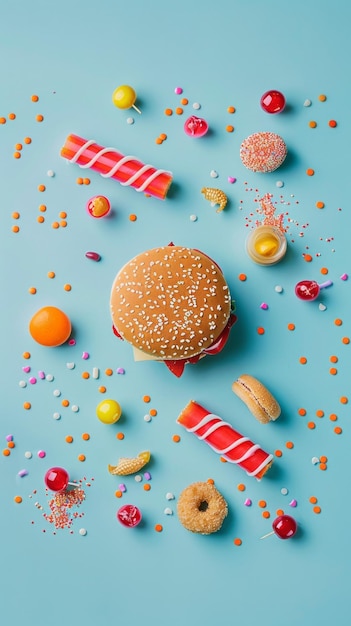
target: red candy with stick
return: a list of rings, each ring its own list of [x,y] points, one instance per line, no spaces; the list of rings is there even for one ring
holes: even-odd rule
[[[316,299],[319,295],[321,289],[331,286],[333,284],[331,280],[326,281],[320,284],[313,280],[304,280],[297,283],[295,287],[295,292],[296,296],[303,300],[308,301],[312,301]]]

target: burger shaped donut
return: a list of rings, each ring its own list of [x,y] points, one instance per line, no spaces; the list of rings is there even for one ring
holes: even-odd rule
[[[194,363],[207,354],[216,354],[223,348],[228,338],[230,329],[236,319],[231,310],[231,297],[228,285],[219,266],[205,254],[197,250],[171,244],[166,246],[148,250],[131,259],[118,273],[114,280],[111,292],[110,305],[114,333],[132,345],[136,360],[149,359],[163,361],[176,376],[181,376],[186,363]]]

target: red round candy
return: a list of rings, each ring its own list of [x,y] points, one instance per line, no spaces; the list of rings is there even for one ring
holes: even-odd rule
[[[208,123],[203,119],[193,115],[186,120],[184,125],[184,129],[185,133],[189,136],[196,137],[202,137],[207,133],[208,129]]]
[[[280,92],[276,90],[269,90],[262,95],[260,102],[262,109],[266,112],[270,114],[276,114],[281,112],[285,107],[286,102],[284,95]]]
[[[274,533],[280,538],[284,540],[292,537],[296,534],[297,530],[297,524],[294,518],[288,515],[280,515],[273,521],[272,525]]]
[[[59,467],[53,467],[48,470],[45,475],[44,482],[49,490],[57,492],[64,491],[67,487],[69,480],[69,475],[67,471],[63,468]]]
[[[130,504],[126,504],[121,507],[117,512],[117,519],[123,526],[127,527],[132,528],[138,525],[142,519],[142,515],[139,509],[134,505]]]
[[[315,300],[318,296],[320,292],[320,287],[316,281],[312,280],[303,280],[296,284],[295,289],[295,294],[301,299],[307,301],[311,301]]]

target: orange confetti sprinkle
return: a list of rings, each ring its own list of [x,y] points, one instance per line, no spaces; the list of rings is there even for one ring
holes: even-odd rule
[[[223,457],[221,455],[220,459],[220,462],[225,463],[227,463],[227,460]]]
[[[335,363],[339,362],[338,361],[338,357],[334,355],[330,356],[330,362]]]
[[[15,225],[13,226],[12,226],[11,230],[13,231],[11,232],[18,233],[20,230],[19,226]]]
[[[323,455],[319,457],[319,459],[321,463],[327,463],[328,459],[327,456]]]
[[[177,107],[175,110],[176,114],[178,115],[182,115],[183,113],[183,109],[181,107]]]
[[[322,463],[322,461],[319,465],[319,469],[323,471],[327,470],[327,465],[326,463]]]
[[[46,188],[44,184],[40,184],[39,186],[38,184],[38,190],[39,192],[43,192],[47,189]]]
[[[259,335],[263,335],[265,333],[265,329],[263,327],[259,327],[257,328],[257,332]]]
[[[276,449],[274,452],[275,456],[279,458],[282,457],[283,454],[281,450],[280,449]]]
[[[143,486],[143,489],[146,491],[150,491],[151,489],[151,485],[149,483],[145,483]]]
[[[82,439],[85,441],[88,441],[90,438],[90,434],[86,432],[85,431],[82,435]]]
[[[308,168],[306,171],[306,173],[308,176],[312,176],[316,173],[315,172],[312,168]]]
[[[285,442],[287,443],[285,444],[288,449],[292,449],[294,447],[294,443],[291,441],[287,441],[289,442]]]
[[[24,141],[24,143],[28,145],[31,144],[32,140],[30,137],[25,137],[23,141]]]
[[[39,100],[39,99],[38,95],[34,94],[31,97],[32,102],[38,102]]]
[[[340,318],[336,318],[334,321],[334,324],[337,326],[341,326],[343,322],[342,321]]]
[[[158,532],[162,532],[163,530],[163,526],[160,524],[156,524],[154,527],[155,531]]]
[[[316,412],[316,416],[320,418],[322,418],[324,415],[324,411],[322,410],[317,410]]]
[[[324,102],[328,99],[327,98],[325,94],[321,94],[318,96],[318,100],[322,102]]]
[[[83,178],[79,177],[76,179],[76,183],[79,185],[82,185],[83,183]]]
[[[12,120],[16,119],[16,115],[14,113],[10,113],[8,116],[8,119]]]
[[[333,367],[329,369],[329,373],[332,375],[336,375],[338,371],[337,368],[336,368]]]
[[[22,497],[20,496],[15,496],[14,498],[14,502],[17,503],[22,503]]]
[[[2,117],[0,117],[0,124],[5,124],[6,122],[6,118]]]
[[[36,121],[38,122],[42,122],[44,119],[43,115],[39,114],[37,115],[36,116]]]
[[[334,428],[334,433],[338,435],[341,434],[342,434],[342,428],[337,426],[337,427]]]
[[[68,443],[72,443],[73,441],[73,437],[70,435],[69,435],[65,437],[65,441]]]
[[[316,514],[320,514],[321,512],[321,507],[319,506],[314,506],[313,508],[313,512]]]
[[[59,223],[60,227],[64,228],[67,227],[67,221],[63,220],[59,220],[61,221]]]
[[[90,377],[90,376],[89,372],[85,371],[82,374],[82,378],[85,379],[89,379]]]
[[[133,222],[137,221],[137,215],[135,214],[131,214],[129,215],[129,219],[132,223]]]
[[[83,454],[79,454],[77,458],[80,462],[84,462],[86,460],[86,456]]]
[[[118,490],[116,491],[115,492],[115,497],[120,498],[121,498],[123,494],[122,495],[122,491]]]
[[[2,450],[4,451],[2,452],[4,456],[10,456],[11,453],[9,449],[6,448]]]
[[[144,395],[143,398],[143,402],[148,403],[151,401],[151,397],[148,395]]]
[[[241,546],[242,544],[242,540],[239,538],[235,538],[233,541],[234,545],[237,546]]]
[[[317,123],[313,120],[312,119],[309,123],[309,127],[311,128],[315,128],[317,127]]]
[[[230,133],[234,132],[234,127],[231,125],[227,125],[226,128],[226,132]]]
[[[26,410],[30,410],[31,408],[31,403],[27,401],[25,403],[24,401],[23,408]]]
[[[317,497],[313,496],[312,495],[309,499],[309,502],[312,504],[316,504],[318,501]]]
[[[159,136],[162,141],[165,141],[167,138],[167,134],[163,133],[162,132]]]
[[[328,124],[329,126],[330,127],[335,128],[337,126],[337,122],[334,120],[329,120]]]
[[[305,416],[307,412],[306,409],[302,408],[299,408],[298,410],[298,414],[301,416]]]
[[[56,221],[52,223],[52,228],[54,229],[58,229],[60,225],[58,225],[60,224]]]
[[[187,105],[189,101],[188,100],[187,98],[182,98],[180,102],[182,105]]]
[[[327,269],[329,268],[323,267],[320,269],[320,273],[324,275],[327,275],[329,270]]]
[[[21,153],[19,151],[15,151],[13,155],[15,159],[17,159],[21,158]]]
[[[164,111],[165,115],[170,116],[174,113],[173,112],[172,109],[168,108],[167,107]]]
[[[238,276],[239,280],[243,282],[245,282],[247,279],[247,275],[243,273],[240,273]]]
[[[346,345],[350,343],[350,338],[345,336],[345,337],[342,338],[342,343]]]
[[[116,438],[119,440],[123,440],[125,436],[123,432],[119,432],[116,434]]]
[[[68,399],[63,399],[61,403],[63,407],[68,407],[70,403]]]
[[[28,290],[29,293],[34,295],[35,294],[37,293],[37,289],[34,287],[30,287]]]
[[[157,415],[157,410],[153,408],[149,410],[150,417],[151,416],[153,417]]]
[[[313,421],[309,421],[307,424],[308,428],[312,430],[315,429],[316,425]]]
[[[158,136],[155,140],[155,142],[157,145],[161,145],[163,142],[163,140],[159,137]]]
[[[340,402],[343,404],[347,404],[348,402],[348,397],[344,396],[341,396],[340,398]]]
[[[64,211],[60,211],[59,216],[61,218],[65,218],[67,217],[67,213]]]
[[[276,515],[279,516],[284,515],[284,510],[282,509],[277,509],[276,511]]]
[[[309,254],[303,254],[303,257],[306,262],[311,262],[313,259],[313,257]]]
[[[86,185],[90,185],[90,181],[91,182],[89,178],[83,178],[83,184]]]
[[[258,506],[261,508],[266,508],[267,504],[268,503],[264,500],[259,500],[258,502]]]
[[[321,209],[325,207],[325,206],[324,202],[321,201],[317,201],[316,204],[316,208]]]
[[[215,483],[214,479],[210,478],[208,478],[206,482],[210,484],[214,485]]]
[[[46,205],[42,204],[39,207],[39,211],[42,212],[46,212],[47,208]]]
[[[334,413],[333,413],[329,415],[329,419],[334,422],[337,421],[338,418],[336,414]]]
[[[180,442],[181,439],[179,435],[175,434],[172,437],[172,441],[176,443]]]
[[[22,356],[25,359],[29,359],[31,356],[30,352],[27,352],[27,351],[23,353]]]
[[[303,356],[302,355],[299,359],[300,364],[306,364],[307,362],[307,358]]]
[[[266,519],[269,519],[270,517],[270,512],[268,511],[263,511],[262,513],[262,517]]]
[[[293,323],[288,323],[287,327],[289,331],[291,331],[295,330],[295,324]]]
[[[237,485],[237,489],[242,492],[245,491],[246,487],[245,484],[241,483]]]
[[[15,212],[12,213],[12,218],[15,219],[19,219],[20,217],[20,213],[15,211]]]
[[[104,386],[100,386],[98,389],[100,393],[106,393],[106,387]]]
[[[72,290],[72,286],[69,284],[65,284],[64,286],[64,290],[68,292]]]
[[[111,368],[107,368],[105,371],[105,375],[110,376],[114,375],[113,374],[113,370]]]
[[[39,223],[43,223],[45,222],[45,218],[42,216],[38,216],[37,218],[37,222]]]
[[[9,441],[7,444],[8,448],[12,449],[15,448],[15,442],[13,441]]]

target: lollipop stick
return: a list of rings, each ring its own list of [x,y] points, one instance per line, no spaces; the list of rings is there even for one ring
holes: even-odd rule
[[[79,483],[70,482],[66,483],[71,486],[78,487],[80,486]]]
[[[275,531],[272,531],[268,533],[261,537],[260,539],[264,539],[276,533],[273,532]]]
[[[140,114],[141,114],[141,110],[134,104],[131,106]]]
[[[331,280],[328,280],[324,282],[320,284],[319,283],[319,287],[320,289],[331,286],[333,284]]]

